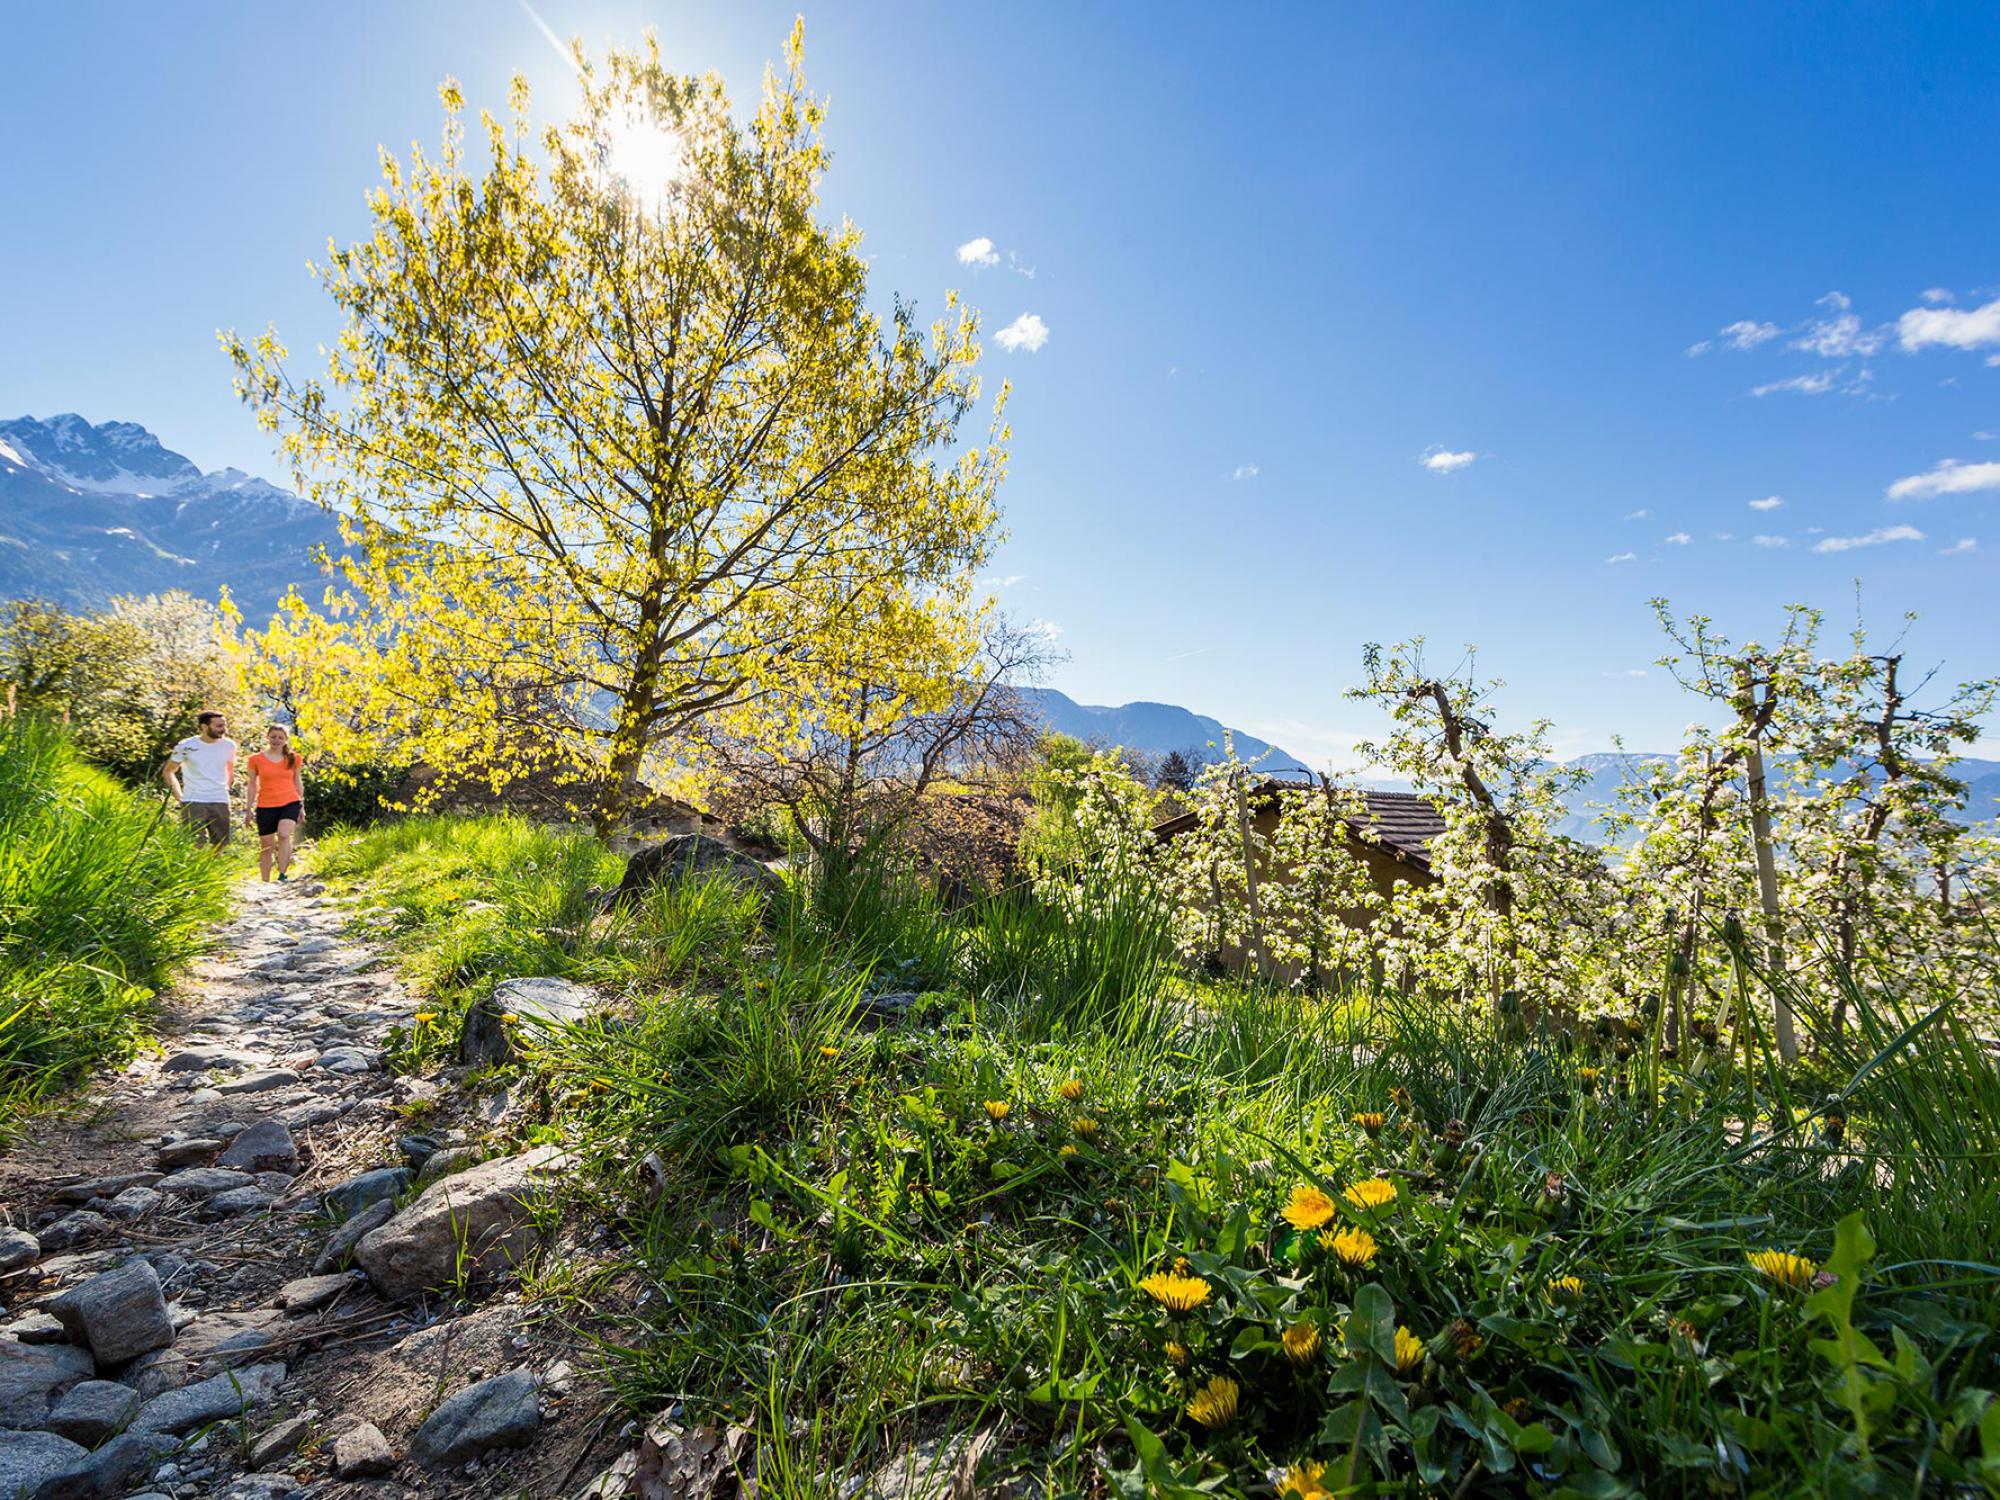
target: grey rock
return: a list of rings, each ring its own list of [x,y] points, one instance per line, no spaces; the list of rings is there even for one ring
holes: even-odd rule
[[[638,898],[645,889],[665,879],[720,876],[746,884],[770,895],[782,890],[782,880],[773,870],[712,837],[697,832],[672,836],[633,855],[608,904],[615,906]]]
[[[462,1271],[476,1278],[494,1277],[526,1259],[539,1245],[541,1235],[533,1211],[552,1198],[558,1177],[573,1159],[558,1147],[544,1146],[520,1155],[490,1161],[434,1183],[389,1221],[365,1235],[355,1247],[355,1259],[385,1296],[393,1300],[415,1300],[431,1289],[452,1283]]]
[[[260,1056],[224,1046],[198,1044],[170,1055],[161,1065],[163,1071],[170,1074],[204,1072],[213,1069],[233,1070],[256,1067],[267,1060]]]
[[[313,1428],[310,1420],[304,1417],[292,1417],[267,1430],[254,1441],[249,1454],[249,1463],[252,1469],[264,1469],[291,1457],[304,1443]]]
[[[473,1384],[444,1401],[419,1428],[411,1442],[411,1454],[425,1464],[444,1466],[459,1464],[498,1448],[522,1446],[534,1437],[542,1421],[534,1380],[526,1370],[517,1370]]]
[[[121,1364],[171,1344],[176,1336],[156,1270],[144,1259],[135,1259],[116,1269],[99,1275],[75,1288],[66,1304],[74,1309],[83,1340],[101,1367]],[[55,1314],[67,1323],[68,1317],[60,1312]]]
[[[383,1167],[364,1172],[332,1188],[324,1196],[324,1204],[328,1212],[340,1218],[349,1218],[370,1204],[391,1200],[411,1185],[414,1177],[406,1167]]]
[[[395,1467],[396,1459],[386,1439],[379,1429],[370,1423],[363,1422],[336,1437],[332,1449],[333,1465],[336,1474],[343,1478],[373,1478],[388,1474]]]
[[[161,1180],[162,1174],[156,1171],[137,1172],[99,1177],[58,1187],[51,1193],[52,1201],[68,1204],[82,1204],[98,1198],[108,1198],[131,1186],[154,1186]]]
[[[134,1185],[123,1190],[105,1203],[102,1211],[109,1217],[127,1221],[142,1217],[160,1205],[164,1196],[156,1189],[138,1185]]]
[[[250,1072],[222,1082],[215,1086],[222,1093],[227,1095],[263,1092],[288,1086],[299,1082],[299,1075],[291,1069],[273,1068]]]
[[[354,1273],[336,1273],[297,1279],[286,1284],[277,1295],[277,1305],[288,1313],[299,1315],[325,1306],[360,1284],[363,1279]]]
[[[475,1146],[456,1146],[445,1148],[435,1153],[427,1160],[419,1178],[420,1183],[427,1185],[456,1172],[461,1172],[480,1163],[487,1156],[483,1148]]]
[[[177,1439],[161,1433],[135,1434],[127,1431],[42,1482],[34,1500],[112,1500],[125,1495],[148,1474],[158,1462],[177,1447]]]
[[[340,1118],[343,1112],[339,1106],[316,1102],[309,1102],[287,1108],[278,1117],[292,1129],[297,1130],[331,1122]]]
[[[36,1236],[17,1228],[0,1228],[0,1275],[8,1274],[33,1264],[41,1255],[42,1247]]]
[[[337,1046],[324,1051],[319,1055],[318,1064],[322,1070],[336,1075],[351,1076],[379,1070],[384,1064],[383,1054],[376,1050],[351,1046]]]
[[[342,1267],[360,1240],[368,1233],[384,1224],[395,1214],[393,1201],[384,1199],[370,1205],[340,1224],[333,1230],[312,1266],[314,1275],[323,1275]]]
[[[172,1141],[161,1146],[155,1153],[155,1165],[163,1171],[168,1172],[191,1166],[208,1165],[224,1146],[223,1140],[205,1136]]]
[[[210,1221],[264,1211],[269,1208],[274,1196],[255,1184],[215,1194],[202,1204],[200,1218]]]
[[[37,1238],[44,1253],[68,1250],[81,1243],[99,1235],[109,1228],[109,1222],[103,1215],[87,1210],[78,1210],[62,1217],[39,1231]]]
[[[274,1338],[286,1332],[286,1317],[272,1308],[207,1312],[181,1333],[174,1348],[203,1369],[203,1373],[249,1362],[269,1348]]]
[[[49,1432],[0,1431],[0,1497],[36,1496],[46,1481],[87,1456],[86,1449],[73,1440]]]
[[[299,1169],[299,1155],[290,1131],[279,1119],[266,1119],[248,1127],[238,1135],[219,1159],[218,1166],[254,1173],[271,1171],[293,1174]]]
[[[217,1494],[217,1500],[285,1500],[292,1495],[305,1493],[297,1481],[287,1474],[253,1474],[239,1475]]]
[[[42,1426],[54,1398],[94,1373],[94,1363],[87,1350],[66,1345],[26,1345],[0,1340],[0,1428],[34,1428]]]
[[[23,1344],[40,1345],[67,1342],[68,1332],[60,1320],[44,1311],[36,1311],[29,1313],[0,1329],[0,1334],[9,1335]]]
[[[182,1434],[199,1425],[237,1416],[272,1398],[285,1377],[285,1365],[273,1361],[227,1372],[179,1389],[168,1391],[145,1403],[129,1430],[134,1434],[161,1433]]]
[[[431,1135],[413,1133],[404,1135],[397,1140],[397,1147],[409,1168],[421,1176],[426,1162],[440,1150],[441,1143]]]
[[[217,1193],[252,1185],[252,1178],[244,1173],[220,1167],[185,1168],[162,1179],[157,1186],[162,1193],[198,1199],[209,1197]]]
[[[71,1388],[51,1409],[45,1424],[49,1430],[90,1449],[123,1429],[137,1412],[141,1403],[138,1393],[129,1385],[107,1380],[87,1380]]]
[[[468,1010],[463,1021],[459,1045],[459,1061],[472,1066],[507,1063],[515,1057],[517,1038],[540,1027],[563,1025],[582,1019],[600,1002],[594,992],[560,978],[537,977],[506,979]]]

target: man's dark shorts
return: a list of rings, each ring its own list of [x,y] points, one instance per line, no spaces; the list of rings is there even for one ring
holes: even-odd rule
[[[227,845],[231,836],[231,824],[230,809],[228,803],[200,803],[186,802],[181,805],[184,821],[200,840],[215,848]]]

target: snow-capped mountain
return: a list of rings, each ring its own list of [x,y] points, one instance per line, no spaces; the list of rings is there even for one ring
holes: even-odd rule
[[[99,607],[114,595],[180,589],[210,599],[226,584],[251,621],[259,621],[290,584],[310,585],[316,574],[311,554],[318,545],[338,546],[338,528],[329,516],[290,492],[232,467],[206,473],[139,424],[113,421],[96,425],[71,412],[45,419],[0,420],[0,597],[41,597],[75,608]]]

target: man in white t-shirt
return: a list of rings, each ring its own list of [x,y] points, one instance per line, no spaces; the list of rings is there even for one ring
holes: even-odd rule
[[[207,710],[197,716],[197,733],[178,742],[162,772],[162,779],[182,807],[185,820],[201,839],[218,848],[227,844],[231,836],[230,795],[236,774],[237,744],[227,736],[225,715]]]

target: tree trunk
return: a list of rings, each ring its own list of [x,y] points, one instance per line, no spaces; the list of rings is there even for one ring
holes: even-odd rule
[[[1238,825],[1245,866],[1252,957],[1259,977],[1270,978],[1264,946],[1259,890],[1244,779],[1240,774],[1235,780],[1235,795]]]
[[[1790,1002],[1776,985],[1784,973],[1783,934],[1764,765],[1760,742],[1752,737],[1745,757],[1760,905],[1763,915],[1768,972],[1772,977],[1775,1039],[1781,1059],[1789,1065],[1798,1059],[1798,1046]]]

